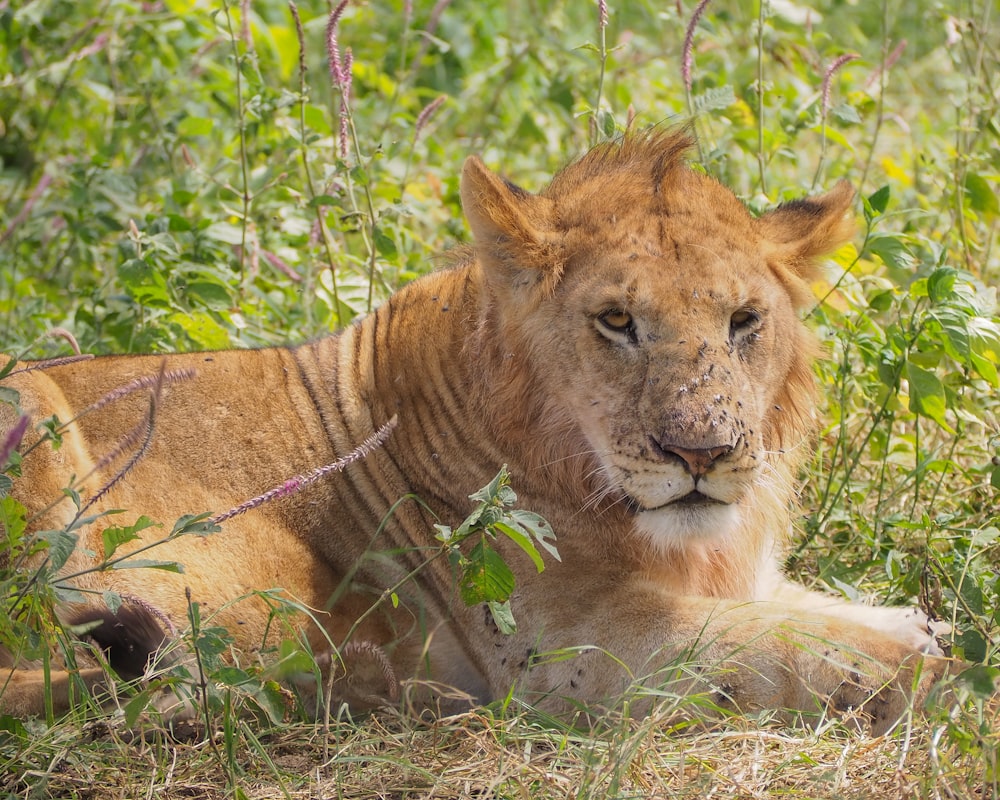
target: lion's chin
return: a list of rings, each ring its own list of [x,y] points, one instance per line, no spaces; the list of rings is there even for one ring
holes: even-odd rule
[[[725,504],[704,496],[694,497],[689,496],[655,509],[639,510],[635,517],[635,531],[645,537],[658,549],[662,551],[681,549],[695,541],[703,543],[707,540],[728,537],[740,524],[739,506],[735,504]]]

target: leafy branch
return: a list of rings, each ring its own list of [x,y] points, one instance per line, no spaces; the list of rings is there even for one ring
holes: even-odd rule
[[[518,499],[511,486],[508,469],[506,464],[489,484],[469,497],[478,504],[456,530],[446,525],[436,525],[438,541],[444,544],[450,563],[460,572],[459,587],[463,601],[470,606],[486,602],[499,629],[506,634],[515,633],[516,627],[509,601],[515,587],[514,574],[493,545],[503,535],[527,554],[539,572],[544,571],[544,564],[536,542],[558,561],[560,557],[554,543],[555,536],[549,524],[536,513],[511,508]],[[471,550],[464,552],[461,545],[473,542]]]

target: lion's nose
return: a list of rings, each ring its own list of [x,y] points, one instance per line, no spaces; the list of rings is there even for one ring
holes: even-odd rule
[[[713,463],[719,458],[732,452],[735,448],[730,445],[725,445],[706,448],[691,448],[669,443],[658,442],[654,438],[653,443],[659,452],[664,455],[670,455],[678,457],[684,462],[689,473],[696,479],[705,475]]]

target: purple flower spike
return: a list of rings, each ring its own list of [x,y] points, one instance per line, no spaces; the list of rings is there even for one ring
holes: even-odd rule
[[[858,58],[858,54],[844,54],[835,59],[825,71],[822,86],[822,108],[821,112],[824,118],[829,107],[831,84],[832,77],[837,70],[847,63]]]
[[[13,427],[7,433],[0,445],[0,468],[7,464],[9,457],[16,449],[20,443],[27,429],[29,422],[29,416],[23,415],[18,418]]]
[[[692,53],[693,49],[693,45],[694,31],[710,0],[701,0],[693,13],[687,28],[683,45],[682,54],[682,76],[687,90],[690,91],[692,86],[692,79],[691,75],[693,59]]]
[[[227,511],[212,517],[211,522],[218,524],[279,498],[294,494],[329,474],[342,471],[352,464],[367,457],[373,451],[382,445],[397,425],[398,419],[394,416],[347,455],[331,463],[304,474],[292,477],[280,485]]]
[[[342,0],[329,16],[326,30],[327,40],[327,51],[331,81],[339,88],[343,88],[344,79],[337,32],[337,26],[349,0]]]

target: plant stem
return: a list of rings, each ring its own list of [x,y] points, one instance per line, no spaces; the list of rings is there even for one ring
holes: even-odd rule
[[[240,193],[242,202],[240,260],[239,267],[241,296],[244,290],[244,283],[246,271],[247,245],[250,207],[252,198],[249,189],[249,172],[246,133],[246,119],[243,98],[242,75],[242,57],[240,53],[237,37],[233,27],[228,0],[223,0],[223,7],[235,65],[235,84],[237,119],[240,148],[240,162],[242,181],[242,189]]]
[[[758,97],[757,132],[758,136],[757,157],[759,176],[760,192],[767,197],[766,168],[766,160],[764,146],[765,114],[764,93],[764,63],[763,59],[764,49],[764,31],[765,11],[767,0],[759,0],[757,42],[757,89]]]
[[[879,77],[879,91],[876,103],[876,114],[874,126],[870,139],[870,143],[861,176],[857,183],[859,189],[864,188],[874,157],[878,140],[884,120],[884,99],[887,86],[889,46],[889,35],[890,21],[888,0],[882,0],[881,32],[882,36],[881,47],[881,59]]]
[[[599,23],[599,55],[600,69],[597,90],[597,95],[593,113],[594,125],[592,129],[591,146],[596,145],[602,136],[601,115],[601,108],[607,60],[608,56],[606,42],[606,33],[607,19],[605,6],[599,5],[602,11]]]
[[[306,132],[305,109],[307,96],[306,75],[307,69],[305,51],[305,41],[297,6],[292,0],[288,4],[294,21],[299,44],[299,97],[298,102],[299,150],[310,200],[314,201],[317,195],[309,164],[309,153],[306,141]],[[337,273],[331,234],[325,220],[325,215],[322,207],[316,204],[314,208],[326,258],[327,266],[330,270],[333,299],[338,328],[341,326],[340,304],[337,283]],[[307,290],[306,295],[312,296],[312,292]],[[309,275],[313,273],[310,268]],[[309,308],[313,308],[311,302]]]
[[[219,766],[225,770],[228,778],[233,779],[215,739],[208,702],[208,692],[207,677],[205,672],[199,640],[201,627],[199,610],[193,602],[190,588],[185,588],[185,595],[188,611],[188,617],[191,627],[191,637],[192,649],[194,654],[201,702],[201,709],[204,721],[206,738]]]

